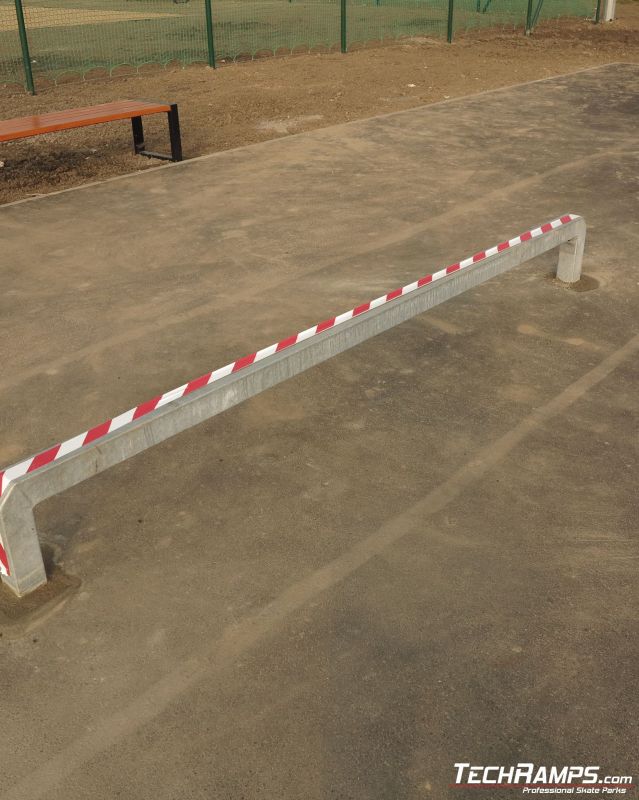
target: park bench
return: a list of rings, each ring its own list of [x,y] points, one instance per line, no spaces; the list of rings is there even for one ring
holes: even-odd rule
[[[94,106],[0,121],[0,142],[10,141],[48,133],[131,118],[133,135],[134,151],[139,155],[173,161],[182,161],[182,151],[178,111],[177,104],[167,104],[142,101],[123,100]],[[142,117],[162,112],[167,113],[171,152],[170,156],[148,151],[145,147]]]

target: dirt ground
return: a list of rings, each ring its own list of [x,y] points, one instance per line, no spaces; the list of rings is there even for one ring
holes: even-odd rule
[[[29,29],[40,28],[48,28],[69,25],[69,16],[72,15],[73,25],[92,24],[106,22],[154,19],[171,16],[167,14],[149,12],[143,13],[139,12],[93,9],[89,12],[84,9],[66,9],[63,16],[59,8],[35,7],[29,7],[25,12],[25,18]],[[14,10],[10,6],[0,7],[0,31],[18,31],[18,25]]]
[[[617,21],[597,26],[585,20],[567,19],[545,23],[528,39],[519,31],[479,31],[457,39],[451,46],[436,39],[417,38],[347,54],[309,54],[229,65],[214,71],[204,67],[161,70],[106,80],[80,81],[52,87],[33,97],[11,87],[2,89],[1,117],[6,118],[127,98],[150,98],[179,102],[186,158],[317,128],[561,74],[605,63],[639,61],[639,2],[618,4]],[[0,145],[0,204],[154,166],[159,162],[132,156],[128,121]],[[147,145],[156,151],[167,145],[164,119],[146,121]]]

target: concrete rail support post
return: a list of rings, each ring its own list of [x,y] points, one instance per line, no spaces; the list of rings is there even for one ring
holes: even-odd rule
[[[616,7],[616,0],[603,0],[603,17],[602,21],[607,22],[614,21],[615,17]]]
[[[9,567],[9,575],[2,574],[2,580],[19,596],[23,596],[47,582],[47,578],[35,522],[32,502],[21,492],[20,487],[14,484],[8,487],[6,495],[2,497],[0,515],[0,533]]]
[[[579,280],[587,225],[580,216],[566,215],[560,218],[442,269],[415,282],[237,361],[157,398],[152,407],[139,414],[140,406],[92,430],[105,431],[93,436],[83,434],[0,472],[0,571],[3,581],[19,596],[26,595],[47,581],[33,510],[38,503],[65,490],[314,366],[433,307],[554,248],[560,248],[557,276],[568,284]]]
[[[569,284],[577,282],[581,277],[583,255],[585,244],[585,231],[584,234],[579,236],[560,245],[559,250],[559,256],[556,274],[557,278],[562,281]]]

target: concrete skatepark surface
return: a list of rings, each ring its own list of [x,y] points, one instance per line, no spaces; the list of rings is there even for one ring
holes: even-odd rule
[[[62,575],[49,603],[20,607],[3,591],[0,601],[2,798],[465,798],[474,792],[450,788],[455,764],[600,764],[606,774],[630,774],[637,761],[637,448],[639,168],[637,141],[639,66],[612,66],[270,142],[1,209],[3,354],[0,459],[6,465],[195,376],[564,212],[580,213],[589,224],[582,291],[564,289],[549,280],[555,254],[545,256],[356,348],[41,505],[36,513],[45,546]]]

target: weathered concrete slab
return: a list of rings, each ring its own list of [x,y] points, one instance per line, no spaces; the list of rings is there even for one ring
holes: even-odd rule
[[[44,613],[7,611],[0,646],[3,682],[1,759],[4,797],[342,797],[464,797],[448,789],[455,763],[595,763],[626,775],[636,762],[636,599],[637,335],[639,226],[636,67],[620,65],[268,143],[32,202],[1,208],[3,365],[0,381],[0,456],[6,464],[181,382],[465,254],[568,210],[584,215],[590,226],[584,271],[600,284],[592,292],[566,292],[543,278],[552,263],[543,259],[416,319],[41,506],[38,523],[59,565],[82,585]]]

